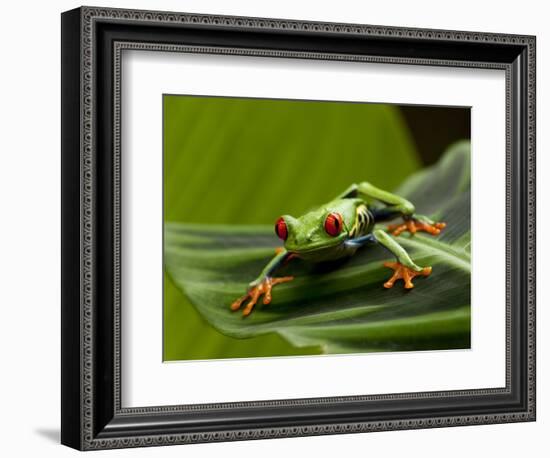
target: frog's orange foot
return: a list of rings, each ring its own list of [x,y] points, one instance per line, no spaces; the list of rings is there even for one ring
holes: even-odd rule
[[[446,227],[446,223],[442,222],[437,222],[432,224],[416,220],[412,218],[406,220],[400,224],[393,224],[388,226],[388,230],[395,236],[399,236],[403,232],[407,231],[414,235],[417,232],[422,231],[426,232],[432,235],[436,235],[440,234],[441,230]]]
[[[252,311],[261,296],[263,295],[263,304],[267,305],[271,302],[272,296],[272,287],[278,284],[288,282],[293,280],[294,276],[288,276],[276,278],[267,277],[258,284],[250,288],[246,294],[233,302],[230,307],[232,311],[239,310],[244,302],[249,299],[248,303],[245,306],[242,313],[244,317],[248,316]]]
[[[386,288],[392,288],[397,280],[401,279],[403,280],[405,289],[410,289],[414,288],[412,281],[413,278],[420,275],[425,276],[429,276],[432,271],[432,267],[425,267],[420,271],[416,271],[405,266],[398,262],[385,262],[383,266],[390,268],[394,270],[392,277],[382,285]]]

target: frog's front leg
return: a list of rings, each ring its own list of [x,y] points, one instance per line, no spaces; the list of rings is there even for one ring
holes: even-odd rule
[[[351,239],[345,243],[351,246],[358,247],[370,243],[379,243],[393,254],[396,258],[397,262],[387,262],[383,265],[394,270],[392,277],[383,284],[384,288],[392,288],[396,280],[403,279],[405,289],[412,289],[414,286],[411,280],[420,275],[425,276],[429,276],[433,270],[430,266],[422,267],[414,263],[404,248],[399,245],[394,239],[382,230],[378,229],[371,233],[356,239]]]
[[[277,277],[273,277],[274,272],[281,267],[287,262],[295,256],[284,249],[278,249],[276,255],[267,265],[255,281],[250,283],[246,294],[233,302],[230,307],[232,311],[239,310],[245,301],[249,300],[245,306],[242,313],[246,318],[251,312],[259,299],[263,294],[263,304],[270,304],[272,297],[272,289],[275,285],[293,280],[294,276]]]
[[[394,270],[392,277],[383,284],[384,288],[392,288],[396,280],[403,279],[405,289],[412,289],[414,286],[411,280],[420,275],[425,276],[429,276],[433,270],[431,266],[422,267],[413,262],[406,250],[400,245],[390,236],[382,230],[375,230],[373,234],[376,240],[396,257],[397,262],[385,262],[384,266]]]

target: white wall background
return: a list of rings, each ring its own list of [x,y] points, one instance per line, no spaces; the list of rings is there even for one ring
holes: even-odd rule
[[[0,88],[0,277],[0,428],[1,434],[0,451],[3,456],[69,456],[77,453],[59,445],[60,293],[60,12],[79,6],[79,2],[67,1],[11,3],[2,5]],[[274,0],[270,2],[207,0],[130,0],[98,1],[93,4],[104,6],[302,19],[527,34],[537,35],[538,69],[538,225],[539,292],[538,307],[538,419],[536,423],[483,426],[366,434],[172,447],[104,452],[111,456],[185,456],[263,457],[298,456],[303,453],[320,456],[351,455],[427,457],[435,456],[448,458],[489,453],[493,456],[508,457],[525,455],[542,456],[550,425],[550,397],[544,388],[550,384],[550,333],[544,331],[550,325],[549,294],[543,287],[550,268],[542,259],[550,247],[544,231],[550,221],[547,214],[550,180],[543,179],[550,171],[549,147],[550,137],[545,127],[550,121],[550,96],[547,83],[550,79],[550,36],[544,2],[522,0],[441,2],[425,0],[380,2]]]

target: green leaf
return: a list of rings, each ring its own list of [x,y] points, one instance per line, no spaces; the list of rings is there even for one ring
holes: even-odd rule
[[[382,284],[392,272],[382,266],[383,260],[391,260],[386,251],[377,246],[364,248],[346,262],[329,266],[311,265],[295,259],[277,275],[296,275],[295,281],[275,287],[272,303],[266,306],[259,305],[247,319],[229,310],[229,304],[244,292],[249,282],[255,278],[272,256],[278,243],[271,226],[165,223],[165,266],[171,279],[210,324],[229,337],[246,338],[275,332],[297,346],[318,345],[327,353],[464,348],[470,347],[470,143],[464,142],[452,146],[437,164],[410,177],[396,192],[415,203],[418,212],[446,222],[447,227],[439,238],[421,234],[399,237],[398,241],[405,247],[417,264],[433,266],[433,274],[427,278],[416,278],[413,291],[405,291],[399,281],[391,290],[383,289]]]

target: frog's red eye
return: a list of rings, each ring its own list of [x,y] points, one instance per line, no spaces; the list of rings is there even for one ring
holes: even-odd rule
[[[276,221],[275,226],[275,232],[278,237],[283,240],[283,241],[287,239],[288,235],[288,231],[287,226],[285,220],[281,217]]]
[[[326,218],[324,226],[326,232],[330,235],[334,237],[340,234],[343,225],[342,220],[342,216],[338,213],[330,213]]]

